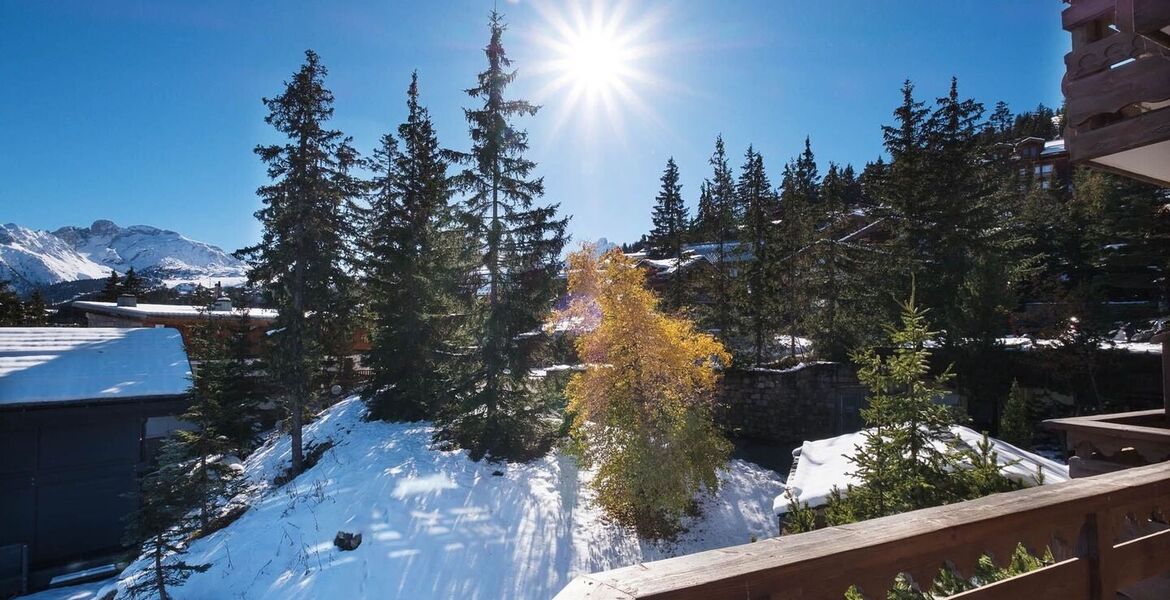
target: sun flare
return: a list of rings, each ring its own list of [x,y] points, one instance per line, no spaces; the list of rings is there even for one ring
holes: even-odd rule
[[[628,76],[629,72],[625,64],[625,51],[620,42],[603,31],[585,31],[568,42],[565,47],[561,65],[567,75],[571,77],[576,85],[591,93],[596,93],[611,90],[621,82],[622,78]]]
[[[556,10],[546,4],[539,5],[543,22],[534,38],[545,57],[536,68],[547,80],[538,94],[538,99],[544,104],[555,106],[558,116],[555,130],[571,122],[593,135],[603,127],[620,134],[625,118],[632,113],[651,121],[656,120],[644,98],[662,83],[650,74],[654,57],[663,53],[663,45],[655,41],[654,27],[661,15],[631,15],[628,3],[590,2],[572,2]]]

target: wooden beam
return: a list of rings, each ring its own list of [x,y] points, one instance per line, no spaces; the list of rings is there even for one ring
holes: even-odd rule
[[[1065,139],[1071,162],[1078,163],[1165,141],[1170,139],[1170,108],[1165,108],[1122,120],[1091,130],[1078,130],[1070,127],[1070,135]]]
[[[996,600],[1006,598],[1021,598],[1029,600],[1089,600],[1089,570],[1087,561],[1080,559],[1073,559],[1041,568],[1023,575],[1000,581],[949,597],[946,600]]]
[[[1074,0],[1071,5],[1062,12],[1062,25],[1064,30],[1069,31],[1090,22],[1104,18],[1112,22],[1116,5],[1115,0]]]
[[[1130,17],[1133,31],[1137,33],[1146,34],[1157,32],[1170,25],[1170,3],[1165,0],[1129,0],[1132,4],[1132,13]]]
[[[1102,71],[1126,60],[1133,59],[1150,54],[1160,54],[1170,57],[1170,49],[1142,35],[1134,33],[1115,33],[1081,47],[1065,55],[1066,71],[1066,80],[1071,82]]]
[[[1170,530],[1158,532],[1123,543],[1115,547],[1117,582],[1118,587],[1124,587],[1130,584],[1170,571]]]
[[[1076,129],[1093,117],[1113,114],[1132,104],[1147,102],[1159,102],[1170,98],[1170,56],[1155,55],[1141,57],[1127,64],[1074,79],[1067,78],[1063,83],[1069,125]]]
[[[837,600],[850,584],[859,584],[869,593],[890,583],[898,572],[923,573],[962,553],[977,555],[989,548],[1002,555],[1020,541],[1033,539],[1038,532],[1077,531],[1086,521],[1086,515],[1107,514],[1111,508],[1150,499],[1170,498],[1170,464],[1164,463],[1089,478],[990,496],[985,498],[878,519],[617,569],[587,576],[588,581],[577,582],[557,597],[563,600],[592,598],[685,600],[703,598],[791,598]],[[1097,579],[1099,586],[1111,586],[1115,561],[1110,548],[1093,556],[1102,570]],[[1112,540],[1107,519],[1100,539]],[[1076,547],[1077,539],[1067,540]]]

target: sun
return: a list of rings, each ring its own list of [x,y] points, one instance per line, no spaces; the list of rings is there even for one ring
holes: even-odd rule
[[[535,3],[542,20],[533,37],[543,58],[535,65],[535,71],[546,81],[537,93],[537,101],[553,108],[557,115],[554,131],[568,125],[577,125],[591,135],[606,130],[620,134],[629,115],[653,121],[657,121],[645,98],[661,86],[661,80],[651,75],[655,57],[663,53],[665,45],[656,41],[655,26],[661,18],[660,14],[631,15],[629,4],[602,1],[570,0],[568,4]]]
[[[631,71],[627,64],[628,52],[621,41],[606,31],[584,31],[576,33],[571,39],[566,40],[559,66],[571,84],[590,94],[598,94],[610,92],[628,82],[624,81],[631,76]]]

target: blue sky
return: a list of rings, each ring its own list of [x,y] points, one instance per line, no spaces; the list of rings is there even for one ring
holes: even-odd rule
[[[353,136],[363,153],[404,117],[404,93],[412,69],[419,69],[422,92],[445,147],[468,147],[462,108],[470,104],[464,93],[484,64],[485,22],[494,0],[394,2],[387,0],[162,2],[0,0],[0,221],[47,229],[106,218],[122,223],[162,226],[232,250],[257,240],[255,189],[264,182],[264,170],[251,148],[272,139],[260,97],[277,95],[309,47],[322,55],[336,99],[334,126]],[[624,80],[632,98],[616,102],[613,116],[571,102],[570,88],[549,85],[565,74],[549,63],[564,32],[555,22],[576,23],[574,3],[563,0],[499,1],[510,25],[504,43],[520,72],[512,93],[544,104],[544,111],[523,121],[546,185],[546,200],[560,202],[575,240],[631,241],[646,231],[659,176],[669,155],[680,164],[686,202],[693,208],[716,134],[723,134],[736,167],[749,142],[763,152],[773,178],[809,135],[823,171],[829,160],[861,166],[881,153],[880,125],[890,122],[903,79],[912,78],[924,99],[943,94],[952,75],[959,77],[961,92],[990,106],[1002,99],[1018,110],[1061,103],[1059,84],[1069,40],[1060,27],[1059,0],[759,0],[602,2],[596,9],[643,50],[631,62],[641,75]]]

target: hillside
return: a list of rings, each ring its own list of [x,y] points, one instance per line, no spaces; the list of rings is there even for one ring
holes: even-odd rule
[[[527,464],[496,464],[470,461],[463,451],[442,452],[429,449],[431,429],[425,425],[364,422],[364,404],[352,397],[326,411],[304,431],[306,444],[335,443],[312,468],[282,488],[269,483],[289,461],[288,436],[272,440],[245,462],[246,474],[256,484],[249,512],[228,527],[191,544],[187,562],[213,564],[209,571],[195,575],[173,595],[183,598],[550,598],[577,574],[735,544],[777,534],[777,521],[770,511],[772,498],[783,488],[780,475],[747,462],[732,460],[721,476],[722,489],[703,503],[703,517],[689,523],[689,530],[673,543],[640,542],[632,531],[606,522],[585,486],[592,474],[579,470],[574,459],[557,452]],[[352,552],[341,552],[331,543],[338,530],[363,533],[363,544]],[[134,577],[146,564],[140,561],[125,571],[124,577]]]
[[[61,283],[104,278],[113,270],[124,273],[131,268],[154,282],[171,286],[195,281],[209,286],[216,279],[228,285],[240,283],[246,273],[243,263],[218,247],[190,239],[176,232],[143,225],[121,227],[109,220],[98,220],[88,227],[67,226],[52,232],[29,229],[12,223],[0,226],[0,278],[10,279],[18,291],[25,292]]]

